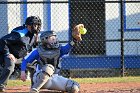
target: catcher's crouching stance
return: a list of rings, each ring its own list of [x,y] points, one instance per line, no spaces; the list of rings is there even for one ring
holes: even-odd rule
[[[78,83],[74,81],[67,78],[63,77],[59,75],[58,74],[59,68],[60,70],[59,63],[60,63],[59,60],[63,55],[68,54],[70,50],[74,44],[76,42],[72,41],[64,46],[62,46],[58,43],[55,32],[51,31],[45,31],[40,35],[41,43],[38,47],[39,48],[34,49],[30,54],[25,57],[21,65],[21,80],[25,81],[26,80],[26,76],[25,72],[27,64],[28,63],[33,63],[35,59],[36,60],[39,62],[39,65],[37,65],[35,74],[33,76],[33,84],[30,91],[32,93],[38,93],[41,88],[46,88],[46,89],[62,91],[70,93],[78,93],[79,91],[79,87],[80,87]],[[82,41],[80,32],[79,34],[79,29],[85,25],[81,24],[80,24],[75,26],[72,32],[72,36],[73,36],[75,41]]]

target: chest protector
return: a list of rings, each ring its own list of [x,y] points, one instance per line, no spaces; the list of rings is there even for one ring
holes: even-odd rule
[[[40,58],[40,63],[41,65],[50,64],[54,66],[55,68],[58,67],[59,61],[60,52],[60,48],[56,49],[54,49],[48,50],[50,49],[46,50],[43,48],[41,47],[43,46],[38,46],[38,48],[37,48]]]

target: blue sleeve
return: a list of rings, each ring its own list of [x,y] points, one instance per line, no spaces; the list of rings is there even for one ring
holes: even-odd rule
[[[23,37],[28,33],[28,29],[23,26],[20,26],[12,30],[12,32],[15,32],[19,33],[20,36]]]
[[[21,71],[25,71],[27,66],[27,63],[31,63],[35,61],[33,60],[38,60],[39,56],[39,54],[37,50],[38,49],[35,49],[26,56],[24,58],[21,64]]]
[[[64,55],[69,53],[72,47],[69,43],[64,46],[61,46],[60,49],[60,57],[62,57]]]

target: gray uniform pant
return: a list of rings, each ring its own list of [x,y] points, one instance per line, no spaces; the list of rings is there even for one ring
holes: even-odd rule
[[[6,86],[7,84],[8,79],[9,80],[10,75],[14,72],[15,62],[13,62],[6,56],[0,55],[1,56],[0,59],[0,63],[3,64],[4,64],[4,68],[2,70],[0,77],[0,88],[2,88]]]
[[[60,76],[57,74],[53,74],[52,77],[49,78],[49,79],[42,88],[43,89],[55,90],[62,91],[66,91],[66,86],[67,82],[69,79],[62,76]],[[36,79],[36,74],[34,74],[33,81],[37,80]]]

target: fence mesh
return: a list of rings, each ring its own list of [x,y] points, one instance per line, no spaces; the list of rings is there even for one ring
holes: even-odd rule
[[[30,1],[26,2],[22,1],[12,1],[8,0],[8,2],[2,1],[0,3],[0,27],[1,37],[11,32],[12,29],[16,27],[24,24],[26,18],[32,15],[39,16],[41,19],[43,24],[42,25],[41,31],[53,30],[57,32],[58,40],[64,45],[69,42],[72,38],[71,33],[73,26],[80,23],[84,24],[87,30],[86,34],[82,36],[83,40],[73,47],[69,55],[63,57],[62,62],[62,74],[69,77],[100,77],[117,76],[121,76],[122,64],[123,60],[124,62],[124,73],[127,77],[127,75],[139,75],[140,65],[140,25],[140,2],[137,0],[128,0],[121,2],[118,0],[107,0],[109,1],[101,0],[75,0],[65,1],[67,0],[61,1]],[[122,23],[124,29],[121,28]],[[121,17],[125,20],[122,21]],[[123,8],[121,11],[121,6]],[[123,3],[123,6],[120,4]],[[120,35],[123,34],[123,37]],[[122,49],[123,46],[124,52]],[[121,44],[123,41],[123,45]],[[123,58],[124,55],[124,59]]]

